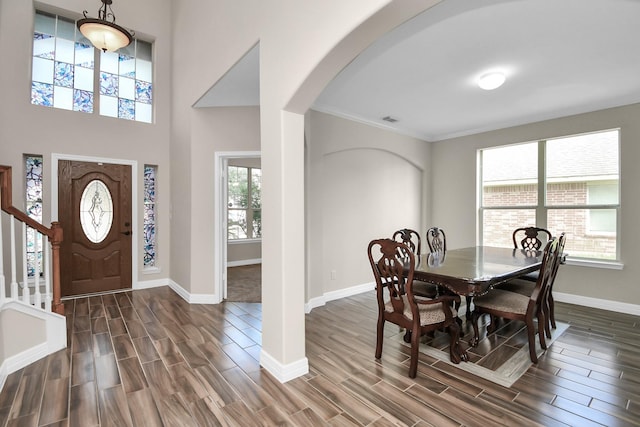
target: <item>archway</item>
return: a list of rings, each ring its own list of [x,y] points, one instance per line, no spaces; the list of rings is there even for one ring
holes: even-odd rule
[[[261,105],[261,129],[265,199],[263,222],[273,236],[264,236],[263,244],[269,245],[263,253],[263,346],[261,354],[261,365],[283,382],[287,381],[308,372],[308,363],[305,356],[304,313],[305,254],[304,233],[288,231],[304,229],[304,114],[331,79],[372,42],[400,24],[438,3],[438,0],[428,1],[392,1],[355,27],[323,57],[304,79],[282,108],[271,105]],[[261,76],[261,89],[277,79],[272,75],[267,77]],[[275,193],[267,194],[272,189],[276,189]],[[270,206],[265,203],[270,196]]]

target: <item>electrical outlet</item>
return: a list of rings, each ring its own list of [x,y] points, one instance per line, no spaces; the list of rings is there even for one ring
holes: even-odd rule
[[[336,270],[331,270],[330,275],[331,280],[336,280]]]

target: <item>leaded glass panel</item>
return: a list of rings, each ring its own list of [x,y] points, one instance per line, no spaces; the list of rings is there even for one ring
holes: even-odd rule
[[[118,77],[117,75],[101,72],[100,75],[100,94],[103,95],[114,96],[114,97],[118,96]]]
[[[119,97],[130,100],[135,100],[135,80],[128,78],[124,78],[122,76],[119,80]]]
[[[36,11],[33,44],[32,85],[31,104],[92,113],[93,109],[92,105],[88,107],[87,102],[93,98],[86,93],[93,91],[93,71],[86,72],[93,66],[93,49],[88,49],[88,41],[76,31],[74,21],[57,16]],[[80,73],[78,77],[76,74],[76,64],[84,64],[84,68]],[[74,92],[74,87],[86,91],[82,93]]]
[[[32,95],[31,93],[32,104],[40,105],[45,106],[53,106],[53,85],[44,83],[33,82],[32,85]]]
[[[146,82],[140,81],[136,81],[136,101],[148,104],[152,103],[151,102],[151,88],[152,88],[151,84]]]
[[[117,98],[104,95],[100,95],[100,115],[105,116],[114,117],[118,117],[118,102]]]
[[[75,43],[75,65],[81,67],[93,70],[94,66],[94,49],[92,45],[85,39]]]
[[[93,92],[93,70],[84,67],[76,66],[74,76],[74,88],[76,89]]]
[[[144,250],[144,267],[155,267],[156,259],[156,176],[157,166],[144,165],[144,221],[143,228]]]
[[[34,37],[33,55],[37,58],[48,59],[53,59],[55,55],[55,39],[52,35],[36,33],[35,32]]]
[[[55,69],[54,84],[58,86],[66,87],[68,88],[73,86],[74,72],[73,65],[71,64],[60,62],[55,62]]]
[[[73,91],[72,89],[54,85],[54,95],[53,97],[54,107],[62,109],[72,110],[73,106]]]
[[[119,102],[118,113],[118,117],[123,119],[134,120],[135,116],[135,102],[131,100],[120,98],[118,102]]]
[[[100,114],[125,119],[146,122],[152,122],[152,107],[143,105],[152,103],[151,66],[151,45],[135,39],[132,44],[115,52],[101,52],[101,94],[117,98],[117,107],[110,103],[103,111],[101,98],[101,105]],[[117,115],[113,109],[117,108]]]
[[[55,69],[53,60],[46,59],[37,57],[34,57],[33,62],[32,75],[32,79],[34,82],[52,84],[54,83],[54,71]]]
[[[137,121],[145,122],[150,123],[152,122],[152,112],[153,112],[151,104],[147,104],[136,102],[136,117]]]
[[[74,111],[79,111],[91,113],[93,109],[93,93],[88,91],[74,90],[74,108],[73,106]]]
[[[106,238],[111,229],[113,218],[113,204],[111,195],[106,185],[101,180],[93,180],[87,185],[83,191],[80,202],[80,220],[82,228],[87,238],[94,243],[100,243]]]
[[[29,217],[41,223],[42,219],[43,176],[43,166],[42,157],[38,156],[25,156],[25,200],[26,212]],[[27,228],[26,238],[27,254],[27,269],[29,277],[33,277],[37,268],[35,260],[39,260],[39,274],[43,273],[42,258],[43,243],[41,235],[31,228]]]

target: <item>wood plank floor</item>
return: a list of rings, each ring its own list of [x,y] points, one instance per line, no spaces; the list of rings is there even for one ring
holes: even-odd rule
[[[11,426],[268,426],[279,425],[302,426],[526,426],[623,426],[640,425],[640,317],[557,303],[557,319],[572,325],[512,388],[499,386],[423,355],[416,379],[407,378],[408,358],[406,347],[387,339],[380,362],[374,359],[376,310],[373,292],[333,301],[312,311],[306,318],[306,347],[311,373],[282,385],[259,367],[261,304],[227,303],[216,305],[189,305],[167,287],[76,299],[65,303],[69,332],[69,347],[10,375],[0,395],[0,427]],[[389,324],[388,335],[398,333],[397,327]]]

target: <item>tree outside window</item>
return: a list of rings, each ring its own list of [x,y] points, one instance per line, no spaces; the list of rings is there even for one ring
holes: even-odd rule
[[[228,169],[228,240],[251,239],[256,239],[261,238],[261,169],[248,167],[234,166],[229,166]]]

